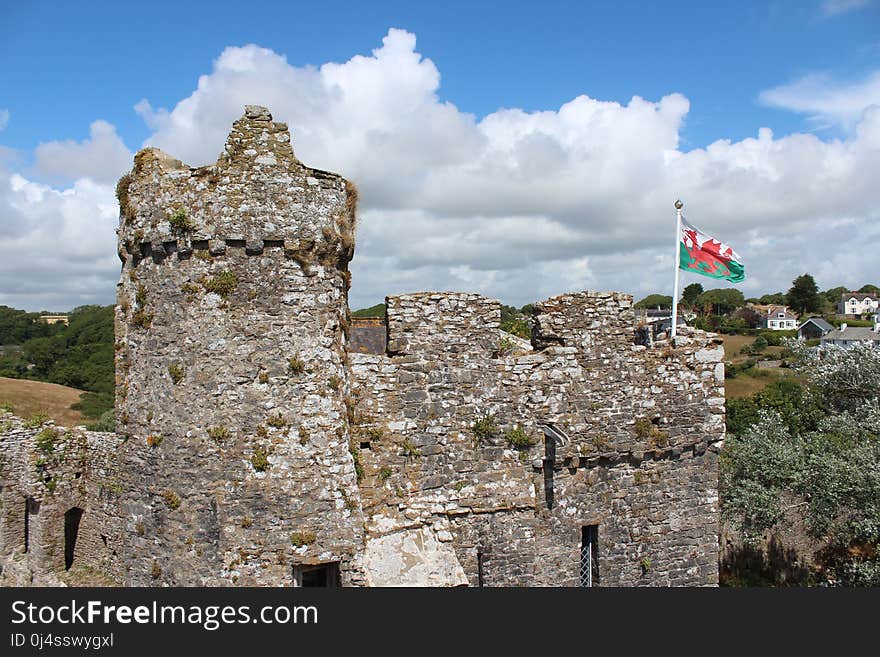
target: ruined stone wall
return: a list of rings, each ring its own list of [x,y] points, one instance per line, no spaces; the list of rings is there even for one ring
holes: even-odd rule
[[[26,422],[7,413],[0,413],[0,569],[0,585],[120,585],[123,580],[120,548],[123,542],[119,503],[124,484],[118,456],[119,440],[116,435],[61,428],[50,422]],[[70,523],[65,523],[65,516],[70,512]]]
[[[122,215],[118,249],[124,262],[117,303],[117,431],[128,439],[124,511],[129,531],[126,582],[139,585],[291,584],[293,564],[340,560],[344,584],[360,580],[355,558],[363,542],[360,502],[346,419],[345,323],[347,319],[348,262],[352,256],[355,189],[339,176],[306,167],[295,158],[286,125],[274,122],[266,109],[251,106],[235,126],[216,165],[193,169],[152,148],[137,153],[134,170],[119,184]]]
[[[508,354],[498,338],[499,303],[476,295],[427,293],[388,298],[389,356],[352,354],[354,419],[365,475],[361,484],[369,545],[379,537],[410,534],[429,526],[439,542],[450,543],[471,584],[499,585],[578,585],[582,526],[599,525],[600,583],[672,585],[717,583],[718,522],[716,448],[723,435],[723,372],[721,344],[713,336],[691,331],[675,345],[650,350],[634,344],[630,296],[588,293],[565,295],[540,303],[533,340],[542,351]],[[540,427],[550,422],[568,437],[566,445],[549,445]]]

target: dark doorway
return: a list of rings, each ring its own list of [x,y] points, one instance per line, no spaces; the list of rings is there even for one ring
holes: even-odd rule
[[[73,564],[75,556],[75,547],[81,518],[83,514],[83,509],[74,506],[65,513],[65,569],[69,570]]]
[[[329,562],[320,564],[294,566],[294,586],[301,587],[315,587],[334,588],[340,586],[339,567],[339,562]]]

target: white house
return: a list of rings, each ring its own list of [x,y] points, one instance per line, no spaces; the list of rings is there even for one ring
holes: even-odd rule
[[[785,306],[775,305],[771,305],[766,308],[766,314],[762,319],[761,328],[773,330],[792,330],[797,328],[797,317]]]
[[[844,315],[847,317],[860,319],[864,316],[877,313],[880,306],[880,301],[875,293],[846,292],[842,294],[837,310],[839,315]]]

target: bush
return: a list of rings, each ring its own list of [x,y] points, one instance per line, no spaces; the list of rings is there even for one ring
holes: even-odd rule
[[[115,432],[116,430],[115,410],[111,408],[100,415],[99,419],[95,422],[86,425],[86,428],[91,431],[104,432]]]

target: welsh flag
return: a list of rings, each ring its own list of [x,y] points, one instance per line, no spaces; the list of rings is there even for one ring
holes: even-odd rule
[[[735,283],[742,282],[745,278],[744,266],[740,257],[731,247],[705,234],[682,218],[681,223],[679,254],[679,268],[713,278],[722,279]]]

